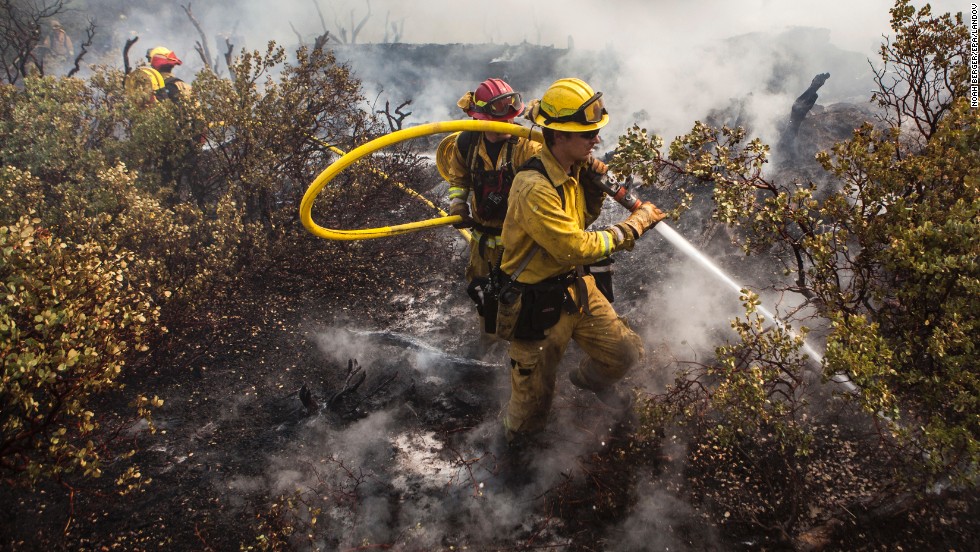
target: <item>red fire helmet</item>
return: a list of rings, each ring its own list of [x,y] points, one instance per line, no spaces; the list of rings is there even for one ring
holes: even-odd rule
[[[514,91],[510,85],[501,79],[491,78],[482,82],[477,88],[473,96],[474,102],[467,111],[470,116],[477,119],[496,121],[510,121],[522,113],[524,109],[520,94]]]
[[[183,63],[172,50],[164,47],[155,47],[147,51],[147,59],[152,67],[159,70],[162,67],[180,65]]]

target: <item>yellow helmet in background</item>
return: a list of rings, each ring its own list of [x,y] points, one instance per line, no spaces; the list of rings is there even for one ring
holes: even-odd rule
[[[532,109],[530,117],[537,125],[554,130],[570,132],[584,132],[601,128],[607,124],[609,117],[601,98],[602,92],[596,92],[585,82],[576,78],[563,78],[554,82],[546,91],[542,98]]]

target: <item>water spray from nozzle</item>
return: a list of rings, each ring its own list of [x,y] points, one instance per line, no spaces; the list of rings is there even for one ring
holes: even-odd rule
[[[654,228],[668,241],[687,255],[699,263],[737,293],[741,295],[743,288],[685,238],[664,222],[655,223]],[[598,183],[599,188],[631,212],[639,208],[642,202],[633,195],[626,186],[618,184],[606,174]],[[796,337],[796,333],[766,308],[760,305],[755,308],[766,319],[781,329]],[[803,340],[801,347],[817,365],[822,364],[823,355],[817,352],[810,344]],[[857,392],[857,388],[845,374],[837,374],[832,377],[833,381],[840,384],[850,392]]]

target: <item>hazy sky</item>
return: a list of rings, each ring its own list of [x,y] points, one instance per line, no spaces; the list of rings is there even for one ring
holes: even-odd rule
[[[593,84],[605,93],[615,119],[608,134],[622,131],[642,111],[658,126],[652,130],[668,137],[688,131],[693,120],[734,99],[752,98],[747,107],[757,118],[757,130],[763,138],[772,138],[773,130],[795,98],[818,72],[831,71],[832,77],[821,90],[821,102],[866,102],[872,88],[870,69],[865,70],[864,59],[876,59],[883,35],[890,35],[890,0],[829,0],[801,3],[771,0],[611,0],[607,1],[541,0],[535,2],[448,0],[371,0],[370,15],[356,39],[360,43],[385,41],[385,26],[397,21],[402,27],[401,41],[413,43],[529,43],[566,49],[571,38],[576,49],[614,52],[618,65],[616,78]],[[368,12],[366,0],[286,0],[275,3],[253,0],[229,2],[193,4],[195,14],[209,34],[235,31],[236,46],[262,50],[270,38],[292,49],[299,33],[307,44],[326,27],[332,32],[358,24]],[[186,74],[200,68],[192,47],[199,38],[176,1],[170,9],[153,14],[135,13],[120,21],[123,33],[141,35],[141,45],[167,44],[184,56]],[[460,84],[432,79],[414,104],[416,122],[460,116],[454,110]],[[796,27],[827,29],[819,44],[794,44],[791,38],[740,43],[737,50],[723,39],[758,32],[775,37]],[[856,53],[858,62],[846,68],[819,56],[818,49],[826,53],[828,39],[831,46]],[[935,12],[970,10],[968,1],[944,0],[932,3]],[[777,69],[784,73],[787,62],[792,66],[780,92],[763,91]],[[526,97],[537,97],[542,91],[528,90]]]
[[[666,49],[677,39],[698,41],[760,31],[778,30],[793,26],[825,27],[831,30],[831,40],[841,48],[872,52],[883,34],[889,33],[889,10],[894,3],[888,0],[826,0],[819,2],[789,2],[781,0],[615,0],[586,2],[563,0],[514,1],[424,0],[375,0],[370,3],[372,15],[361,31],[361,40],[379,42],[384,35],[385,19],[404,22],[403,40],[407,42],[530,42],[564,47],[570,35],[580,47],[600,48],[609,43],[627,47],[631,44],[641,47],[657,44]],[[243,18],[255,23],[254,31],[265,29],[291,35],[290,22],[301,32],[322,30],[313,0],[288,0],[277,3],[271,12],[267,1],[237,10]],[[327,26],[333,30],[336,20],[349,27],[351,14],[357,22],[368,12],[366,1],[319,1]],[[943,0],[931,3],[935,11],[968,11],[969,2]]]

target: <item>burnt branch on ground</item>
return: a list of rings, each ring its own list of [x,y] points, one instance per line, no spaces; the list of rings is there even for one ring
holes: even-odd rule
[[[347,375],[342,388],[332,396],[327,402],[327,407],[332,410],[336,410],[341,400],[345,397],[356,392],[359,387],[363,384],[366,378],[366,374],[359,366],[356,360],[350,359],[348,362]]]
[[[326,409],[345,419],[357,418],[360,411],[365,410],[364,405],[372,399],[381,396],[384,392],[398,377],[397,371],[383,377],[372,387],[362,393],[357,393],[367,380],[367,373],[358,363],[356,359],[349,359],[345,378],[340,389],[332,393],[323,403]],[[299,397],[308,414],[318,412],[321,407],[321,403],[308,388],[305,383],[299,391]]]

